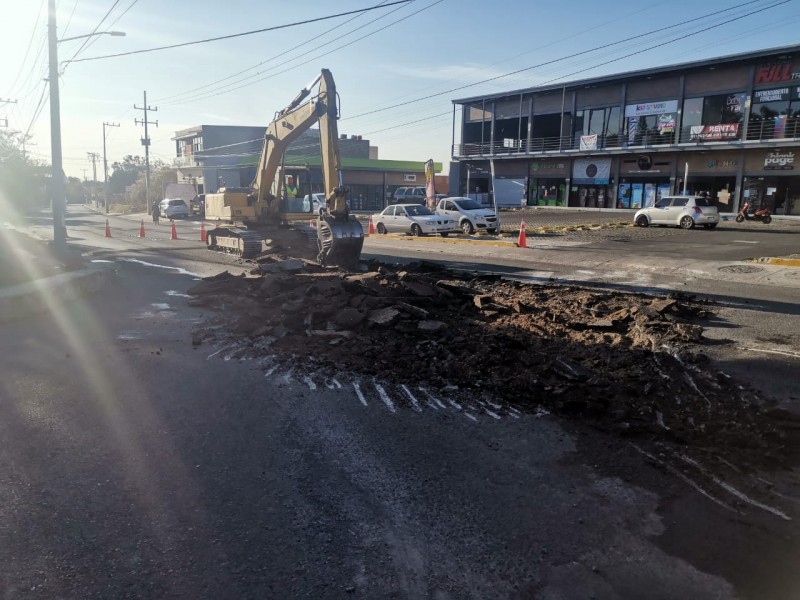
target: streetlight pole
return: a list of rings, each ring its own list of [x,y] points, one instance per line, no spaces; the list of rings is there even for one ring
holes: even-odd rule
[[[107,160],[106,143],[106,127],[119,127],[119,123],[109,123],[103,122],[103,156],[104,178],[104,201],[106,214],[109,210],[109,201],[108,178]]]
[[[56,14],[55,0],[48,0],[48,9],[49,13],[48,24],[49,70],[51,133],[52,173],[51,178],[51,208],[53,221],[54,247],[56,253],[61,254],[66,250],[65,205],[65,190],[62,160],[60,110],[57,45]]]

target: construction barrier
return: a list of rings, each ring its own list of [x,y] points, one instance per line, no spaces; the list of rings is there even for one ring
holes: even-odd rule
[[[171,232],[171,239],[173,240],[177,240],[178,238],[176,226],[174,220],[171,220],[172,225]]]
[[[523,217],[520,224],[520,230],[517,245],[521,248],[527,247],[526,228],[525,222]]]
[[[112,237],[109,223],[108,219],[106,219],[105,232],[105,237],[108,238]]]

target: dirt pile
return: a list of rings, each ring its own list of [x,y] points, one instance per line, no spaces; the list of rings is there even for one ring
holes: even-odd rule
[[[781,443],[779,431],[752,400],[753,394],[716,368],[703,354],[692,352],[703,342],[701,321],[709,316],[709,306],[690,297],[676,296],[666,298],[557,285],[530,285],[502,280],[498,277],[461,274],[422,264],[404,269],[366,262],[363,272],[349,274],[323,269],[300,259],[263,262],[251,277],[237,277],[224,273],[190,288],[191,304],[218,309],[223,328],[197,330],[195,345],[223,333],[246,341],[253,352],[280,356],[295,368],[359,373],[388,381],[421,383],[443,392],[486,392],[518,407],[544,407],[564,415],[589,417],[597,425],[628,435],[644,436],[718,448],[759,449],[760,454],[776,452]]]

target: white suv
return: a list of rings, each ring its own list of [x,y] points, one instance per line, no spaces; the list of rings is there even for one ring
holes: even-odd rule
[[[640,209],[634,214],[634,222],[637,226],[644,227],[651,225],[672,225],[679,226],[684,229],[692,229],[696,225],[702,225],[707,229],[715,229],[720,220],[718,209],[710,198],[701,196],[664,196],[651,207]]]
[[[170,219],[173,219],[177,217],[188,217],[189,213],[188,207],[185,201],[179,198],[173,198],[171,199],[165,199],[161,201],[159,206],[162,217]]]
[[[498,232],[498,216],[493,209],[486,208],[471,198],[461,197],[447,197],[439,200],[436,210],[437,214],[448,216],[455,220],[462,232],[469,235],[478,230],[494,234]]]

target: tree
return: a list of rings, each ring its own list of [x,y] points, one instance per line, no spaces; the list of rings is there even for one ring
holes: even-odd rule
[[[115,194],[120,194],[124,192],[126,187],[133,185],[145,170],[145,161],[141,156],[126,155],[121,162],[115,162],[111,164],[112,171],[108,179],[110,193]]]
[[[18,132],[12,132],[0,131],[0,210],[5,214],[16,212],[22,212],[46,206],[47,202],[45,169],[41,164],[28,158],[22,149],[22,135]]]
[[[145,201],[146,193],[146,189],[145,174],[143,170],[131,191],[130,196],[131,202],[134,206],[141,207],[145,207],[155,201],[160,201],[164,196],[164,191],[168,183],[177,183],[177,173],[175,169],[168,167],[163,161],[157,160],[151,164],[150,183],[150,195],[149,204]]]

